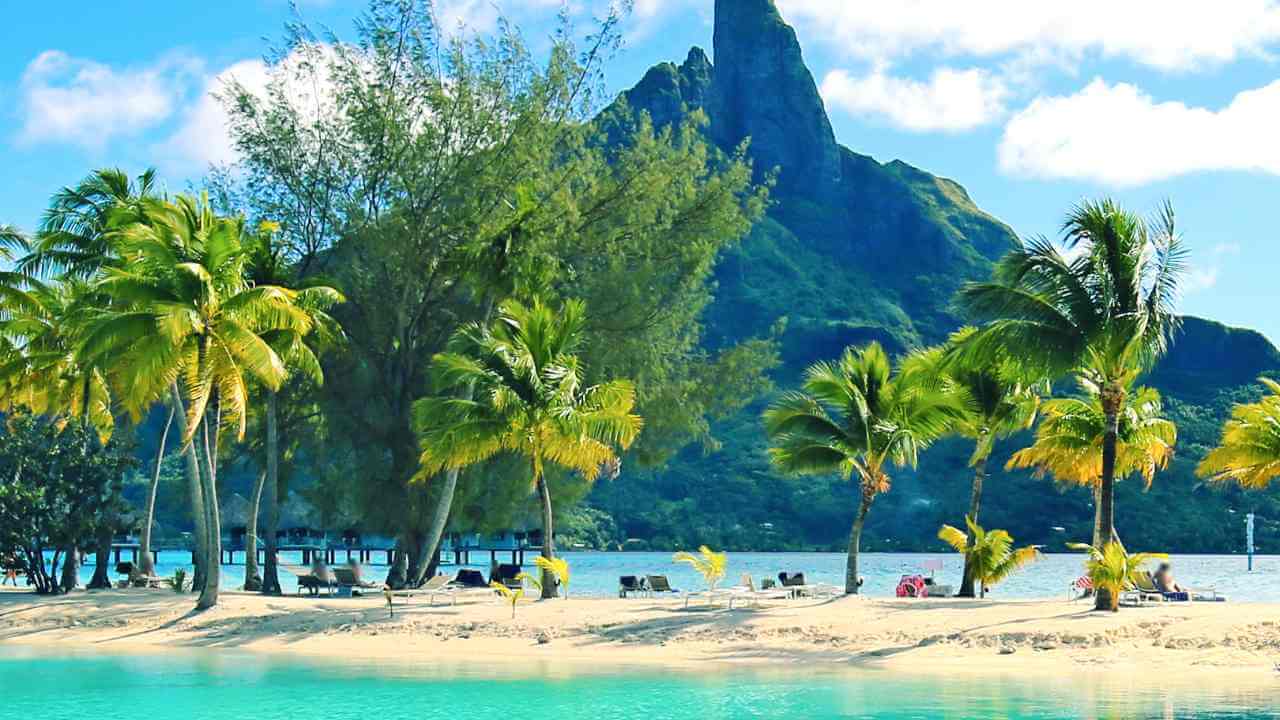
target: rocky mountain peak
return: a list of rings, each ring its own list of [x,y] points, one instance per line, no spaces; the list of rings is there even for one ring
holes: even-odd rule
[[[758,173],[779,168],[778,190],[782,193],[830,198],[836,191],[842,174],[839,148],[815,82],[805,63],[796,31],[783,20],[773,0],[715,0],[713,97],[714,103],[712,133],[721,147],[734,147],[749,137]]]

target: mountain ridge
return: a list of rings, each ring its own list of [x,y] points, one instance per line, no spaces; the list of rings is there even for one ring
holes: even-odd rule
[[[953,295],[965,281],[988,279],[995,260],[1020,242],[1009,227],[978,207],[960,183],[895,160],[883,163],[838,143],[793,29],[784,22],[773,0],[716,0],[713,59],[694,46],[683,62],[654,65],[615,107],[646,113],[659,128],[680,122],[699,109],[709,117],[708,137],[724,153],[734,152],[745,140],[759,179],[777,177],[767,216],[718,263],[716,297],[704,320],[711,347],[765,334],[785,317],[779,385],[792,385],[808,363],[836,356],[845,347],[877,340],[895,353],[943,341],[962,321],[952,310]],[[707,543],[731,549],[841,549],[856,502],[852,485],[836,478],[783,479],[768,465],[758,403],[715,427],[724,449],[708,456],[689,448],[664,468],[631,473],[624,482],[600,484],[589,502],[613,515],[625,536],[663,548]],[[1233,487],[1207,487],[1193,474],[1196,461],[1213,443],[1233,403],[1258,397],[1258,375],[1280,375],[1280,352],[1259,332],[1188,316],[1169,353],[1144,381],[1165,393],[1167,414],[1180,425],[1178,455],[1148,494],[1136,480],[1120,483],[1120,531],[1139,550],[1224,551],[1239,547],[1239,538],[1226,528],[1238,508],[1255,509],[1280,519],[1280,491],[1250,494]],[[895,489],[879,500],[869,522],[863,548],[886,550],[942,549],[933,538],[941,523],[960,524],[971,480],[967,442],[952,439],[938,444],[922,457],[919,469],[895,472]],[[1021,541],[1061,546],[1063,539],[1088,540],[1093,517],[1088,490],[1061,488],[1023,472],[1000,471],[1010,452],[1030,440],[1026,435],[1001,444],[992,460],[983,524],[1007,528]]]

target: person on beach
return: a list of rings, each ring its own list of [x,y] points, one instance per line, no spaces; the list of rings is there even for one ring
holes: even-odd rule
[[[1161,564],[1158,568],[1153,578],[1156,587],[1163,593],[1177,593],[1186,592],[1186,590],[1176,583],[1173,576],[1171,564],[1166,562]]]
[[[0,581],[0,586],[7,584],[11,581],[14,587],[18,587],[18,571],[20,566],[17,557],[11,553],[7,553],[0,557],[0,565],[3,569],[4,575],[3,581]]]

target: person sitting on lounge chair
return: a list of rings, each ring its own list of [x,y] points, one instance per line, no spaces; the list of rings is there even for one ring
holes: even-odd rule
[[[1153,577],[1154,583],[1157,589],[1162,593],[1183,593],[1189,590],[1177,584],[1173,577],[1172,568],[1170,563],[1165,562],[1160,565]]]

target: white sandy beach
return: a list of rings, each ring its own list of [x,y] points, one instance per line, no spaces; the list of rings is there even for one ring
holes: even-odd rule
[[[392,618],[381,598],[321,599],[226,593],[217,609],[192,614],[192,598],[161,591],[114,590],[43,599],[25,592],[0,591],[0,643],[85,648],[106,652],[169,648],[216,648],[339,659],[352,658],[418,664],[452,662],[518,663],[534,660],[603,668],[631,665],[675,667],[724,663],[789,667],[810,665],[860,667],[944,673],[1059,673],[1080,667],[1188,680],[1207,671],[1275,678],[1280,660],[1280,605],[1215,603],[1162,604],[1097,614],[1084,602],[860,599],[777,601],[748,609],[685,608],[676,600],[574,598],[521,604],[513,621],[509,607],[480,596],[451,605],[431,605],[425,600],[399,601]]]

